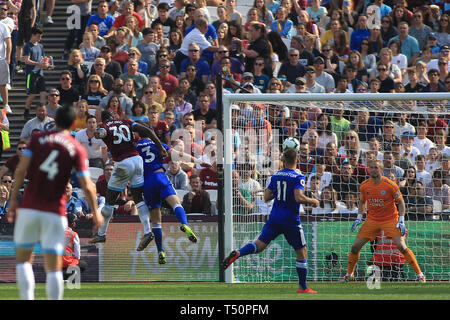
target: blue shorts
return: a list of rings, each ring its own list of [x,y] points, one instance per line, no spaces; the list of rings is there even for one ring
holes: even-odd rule
[[[294,250],[298,250],[306,246],[306,240],[304,234],[303,229],[301,224],[297,225],[283,225],[273,222],[268,219],[265,224],[258,239],[259,240],[268,245],[271,241],[275,239],[281,234],[283,234],[287,242],[292,246]]]
[[[144,197],[145,201],[150,209],[156,208],[161,206],[163,200],[169,196],[177,194],[173,186],[170,181],[167,177],[164,172],[156,172],[145,179],[144,184]]]

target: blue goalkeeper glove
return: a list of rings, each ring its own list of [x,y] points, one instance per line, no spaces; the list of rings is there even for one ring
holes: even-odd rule
[[[400,231],[403,237],[405,235],[407,230],[406,227],[405,223],[404,222],[404,216],[399,216],[398,222],[396,226]]]
[[[351,228],[352,233],[356,228],[358,225],[362,223],[362,216],[363,215],[359,214],[358,213],[357,218],[354,222]]]

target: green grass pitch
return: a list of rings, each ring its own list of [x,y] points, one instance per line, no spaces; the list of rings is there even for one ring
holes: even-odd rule
[[[311,288],[317,290],[318,294],[296,294],[297,283],[240,283],[230,284],[211,282],[204,283],[170,282],[161,282],[157,283],[80,283],[80,289],[69,289],[65,287],[64,300],[195,300],[301,300],[435,300],[450,300],[450,282],[432,282],[424,283],[410,282],[394,283],[382,282],[379,289],[368,289],[365,282],[344,283],[308,282]],[[19,294],[16,284],[0,284],[0,300],[19,300]],[[36,284],[35,295],[37,300],[46,300],[45,289],[45,284]]]

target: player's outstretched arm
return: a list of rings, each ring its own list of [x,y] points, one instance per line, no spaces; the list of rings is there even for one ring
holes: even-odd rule
[[[211,164],[206,162],[191,155],[182,151],[176,150],[173,148],[169,148],[168,152],[170,156],[173,161],[180,161],[185,162],[185,160],[189,160],[186,162],[190,162],[192,163],[197,164],[203,167],[212,167],[212,165]]]
[[[32,158],[26,155],[22,155],[15,171],[14,176],[14,183],[10,198],[10,204],[9,209],[7,215],[7,221],[11,223],[14,222],[16,211],[18,205],[17,200],[20,189],[23,185]]]
[[[98,209],[97,199],[96,192],[96,186],[89,177],[85,177],[83,176],[78,178],[79,183],[85,195],[86,200],[88,203],[90,210],[93,214],[93,221],[95,225],[99,228],[103,225],[104,221],[103,216]]]
[[[168,155],[166,150],[152,128],[136,123],[134,127],[132,128],[142,137],[147,137],[151,139],[156,145],[160,151],[160,155],[164,158]]]

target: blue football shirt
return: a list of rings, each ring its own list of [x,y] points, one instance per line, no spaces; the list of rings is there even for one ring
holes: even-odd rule
[[[143,158],[144,172],[144,179],[148,178],[152,174],[157,170],[163,168],[163,158],[161,158],[158,147],[156,145],[152,140],[148,139],[140,139],[136,144],[136,148],[139,154]],[[162,142],[163,147],[168,150],[172,148]]]
[[[272,221],[284,225],[297,225],[301,223],[300,221],[299,212],[301,204],[296,202],[294,195],[294,190],[299,189],[304,190],[306,182],[305,181],[305,176],[294,170],[288,169],[285,168],[275,173],[271,178],[267,188],[271,190],[274,196],[274,201],[269,218]]]

